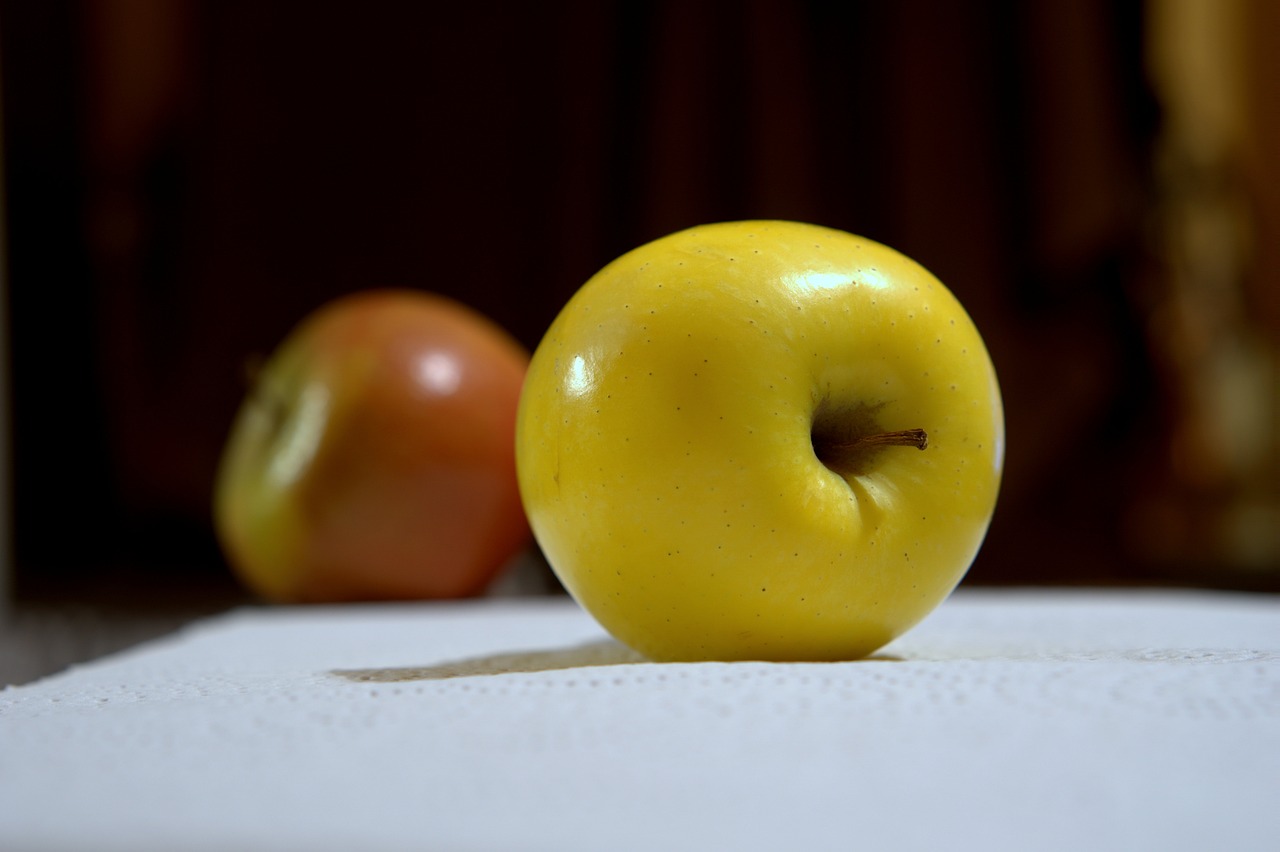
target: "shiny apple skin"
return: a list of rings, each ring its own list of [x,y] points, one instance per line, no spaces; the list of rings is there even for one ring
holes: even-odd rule
[[[519,498],[514,462],[514,423],[529,354],[509,334],[478,312],[445,297],[413,290],[369,290],[328,303],[300,323],[265,363],[234,422],[219,469],[214,494],[214,525],[233,569],[248,587],[266,599],[287,602],[457,598],[479,594],[529,542],[529,530]]]
[[[563,308],[533,355],[519,414],[517,460],[525,507],[543,552],[568,591],[617,638],[655,660],[840,660],[866,656],[918,623],[954,589],[978,552],[993,514],[1003,467],[1004,413],[994,368],[977,330],[955,297],[924,268],[892,249],[844,232],[794,222],[731,222],[686,230],[638,248],[599,271]],[[830,434],[925,429],[929,448],[887,447],[838,472],[821,463],[814,449],[815,420]]]

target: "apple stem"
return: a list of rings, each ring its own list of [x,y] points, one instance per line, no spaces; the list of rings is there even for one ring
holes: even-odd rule
[[[844,475],[861,472],[869,469],[872,458],[887,447],[914,447],[923,451],[928,445],[927,434],[922,428],[897,431],[870,432],[845,440],[833,440],[829,437],[823,438],[815,436],[814,447],[819,459],[830,468]]]
[[[892,446],[913,446],[920,450],[926,449],[928,445],[927,433],[922,429],[909,429],[858,436],[850,441],[837,443],[830,448],[837,451],[845,452]]]

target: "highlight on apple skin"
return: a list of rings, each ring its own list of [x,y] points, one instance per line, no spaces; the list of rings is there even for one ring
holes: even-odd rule
[[[943,601],[964,576],[982,544],[996,505],[1004,457],[1003,408],[994,366],[974,324],[951,292],[917,262],[872,240],[815,225],[781,221],[747,221],[703,225],[670,235],[626,253],[593,276],[562,309],[533,355],[519,409],[516,462],[524,505],[538,543],[568,592],[616,638],[656,660],[835,660],[865,657],[911,628]]]
[[[477,595],[530,543],[529,529],[520,502],[514,464],[515,417],[529,353],[493,321],[457,301],[414,289],[360,291],[326,304],[300,322],[262,366],[232,426],[217,473],[214,497],[214,526],[232,569],[247,587],[266,599],[283,602],[453,598]]]

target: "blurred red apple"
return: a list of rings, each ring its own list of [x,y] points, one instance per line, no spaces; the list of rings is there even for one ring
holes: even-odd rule
[[[232,568],[248,587],[265,598],[284,602],[448,598],[478,595],[529,542],[529,530],[519,498],[514,465],[515,416],[529,355],[506,331],[473,310],[444,297],[410,290],[375,290],[339,298],[306,318],[265,362],[234,423],[218,470],[214,498],[214,526]]]

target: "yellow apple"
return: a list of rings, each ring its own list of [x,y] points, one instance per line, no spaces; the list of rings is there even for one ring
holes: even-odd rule
[[[214,493],[214,525],[232,568],[250,589],[273,601],[295,602],[462,597],[479,593],[528,544],[529,531],[520,502],[514,466],[515,415],[529,354],[502,329],[478,312],[445,297],[411,290],[372,290],[339,298],[304,319],[266,361],[234,422],[219,468]]]
[[[907,257],[868,239],[813,225],[779,221],[745,221],[696,227],[656,240],[617,259],[591,278],[562,309],[533,355],[522,396],[517,425],[517,468],[526,513],[544,554],[571,595],[620,641],[657,660],[836,660],[864,657],[916,624],[948,596],[976,557],[994,511],[1003,465],[1003,409],[995,371],[982,339],[960,303],[935,277]]]

